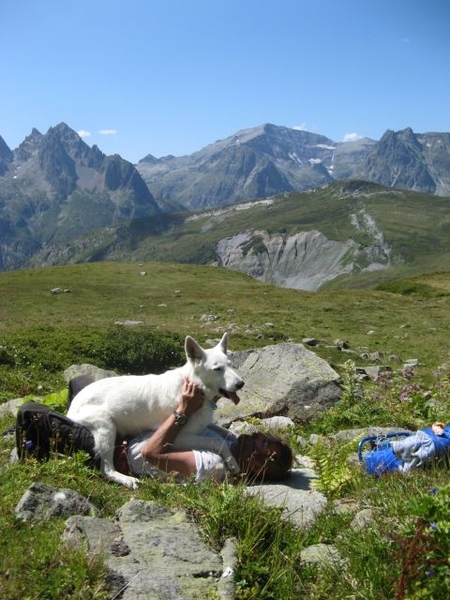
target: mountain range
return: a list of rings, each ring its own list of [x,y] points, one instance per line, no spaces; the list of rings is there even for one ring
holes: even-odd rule
[[[378,182],[389,188],[417,191],[436,196],[450,195],[450,133],[415,134],[410,128],[397,132],[387,131],[378,142],[367,138],[352,142],[337,143],[321,135],[268,124],[238,132],[229,138],[218,141],[188,156],[156,158],[148,154],[135,166],[117,155],[105,156],[97,146],[89,147],[67,124],[61,123],[43,134],[34,129],[16,150],[11,150],[0,136],[0,271],[34,265],[106,259],[123,253],[125,247],[141,259],[184,260],[230,265],[231,244],[215,239],[213,248],[204,244],[202,248],[174,251],[172,241],[163,252],[160,240],[193,222],[188,215],[193,211],[219,211],[231,204],[251,200],[256,208],[262,200],[279,195],[305,202],[306,197],[298,192],[329,187],[337,180],[358,190],[366,189],[362,181]],[[256,249],[255,230],[261,247],[286,243],[286,239],[271,243],[264,237],[271,227],[262,228],[255,219],[250,228],[240,228],[238,223],[228,235],[244,235],[243,245]],[[273,272],[272,282],[301,288],[299,278],[291,273],[278,279]],[[267,266],[261,265],[261,254],[257,269],[267,274]],[[235,261],[249,260],[248,252],[239,259],[234,251]],[[278,215],[279,233],[286,228]],[[425,206],[433,202],[427,197],[421,196]],[[317,285],[309,282],[304,289],[316,289]],[[320,208],[324,222],[327,218],[324,206]],[[296,249],[304,242],[296,239]],[[299,221],[296,233],[303,231]],[[346,184],[344,180],[354,180],[354,184]],[[315,230],[321,232],[320,221]],[[149,236],[153,243],[144,241]]]
[[[435,133],[415,134],[411,129],[395,132],[388,130],[378,142],[367,138],[356,141],[336,143],[323,135],[267,124],[262,126],[240,131],[228,138],[216,142],[188,156],[178,157],[170,156],[158,159],[150,155],[138,162],[137,168],[155,196],[167,202],[178,202],[190,210],[197,210],[253,198],[264,198],[281,193],[307,190],[333,181],[351,178],[363,179],[384,185],[445,196],[450,194],[450,133]]]

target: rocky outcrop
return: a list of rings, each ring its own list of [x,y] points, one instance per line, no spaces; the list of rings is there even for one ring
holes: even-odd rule
[[[225,540],[223,546],[218,550],[206,545],[198,527],[182,508],[167,508],[155,502],[131,499],[117,511],[114,519],[101,518],[98,511],[88,500],[72,490],[51,488],[35,482],[25,493],[16,508],[17,519],[42,522],[54,517],[67,517],[65,529],[61,537],[62,551],[66,552],[73,548],[81,549],[88,553],[102,556],[109,571],[107,582],[110,593],[125,600],[146,600],[150,598],[176,598],[193,599],[215,597],[221,600],[232,600],[235,596],[236,541],[231,538]],[[250,486],[246,490],[247,496],[257,496],[265,505],[279,507],[283,517],[295,527],[304,528],[312,525],[327,503],[324,495],[313,487],[314,473],[311,469],[295,469],[288,481],[273,485]]]
[[[288,479],[284,482],[249,486],[245,490],[245,496],[250,497],[257,497],[267,506],[276,507],[281,510],[281,517],[299,529],[304,529],[312,526],[317,518],[323,511],[327,504],[327,500],[323,493],[318,490],[314,484],[317,478],[312,461],[308,457],[296,456],[299,467],[294,469]]]
[[[187,600],[200,598],[217,597],[223,600],[234,598],[233,568],[235,559],[230,540],[225,546],[222,554],[208,547],[202,539],[197,526],[193,523],[184,510],[167,508],[156,503],[137,500],[130,500],[117,511],[115,521],[90,517],[75,516],[68,519],[62,539],[66,546],[83,546],[87,551],[103,555],[118,587],[117,592],[123,600],[146,600],[150,598],[183,598]]]
[[[356,229],[366,231],[369,241],[362,247],[351,238],[345,241],[331,240],[318,231],[305,231],[290,235],[259,230],[249,230],[221,240],[214,246],[218,265],[247,274],[263,282],[283,287],[313,291],[319,289],[325,282],[330,281],[341,275],[357,271],[387,268],[390,264],[390,246],[385,242],[381,232],[376,228],[375,221],[366,214],[362,217],[355,214],[351,216],[352,224]]]
[[[35,520],[44,521],[53,517],[60,517],[67,518],[74,514],[91,516],[99,514],[98,509],[86,498],[82,496],[76,491],[69,489],[61,489],[57,490],[41,483],[34,482],[24,494],[16,507],[15,513],[17,518],[24,521]]]

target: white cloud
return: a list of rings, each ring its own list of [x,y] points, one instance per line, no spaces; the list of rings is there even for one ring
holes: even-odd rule
[[[307,126],[306,127],[306,123],[302,123],[299,125],[297,125],[293,127],[293,129],[303,131],[305,131]]]
[[[77,133],[81,138],[88,137],[91,135],[91,132],[86,130],[81,130],[77,131]]]
[[[113,129],[101,129],[100,131],[99,129],[99,134],[107,136],[109,135],[113,135],[117,134],[117,130]]]
[[[363,136],[355,132],[351,133],[348,133],[343,136],[343,142],[353,142],[361,139],[365,136]]]

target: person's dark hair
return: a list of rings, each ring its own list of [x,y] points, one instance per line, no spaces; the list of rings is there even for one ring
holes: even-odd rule
[[[271,456],[267,458],[262,469],[257,473],[253,473],[251,478],[255,483],[280,481],[287,478],[292,469],[293,463],[293,453],[289,444],[280,438],[269,434],[267,437],[270,441],[277,445],[277,449],[276,456]]]

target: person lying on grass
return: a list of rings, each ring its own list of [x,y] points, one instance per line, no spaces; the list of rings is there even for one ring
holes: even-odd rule
[[[174,450],[173,444],[181,428],[174,415],[170,415],[156,431],[143,432],[137,436],[117,441],[115,460],[118,470],[127,474],[165,478],[174,476],[179,482],[193,478],[197,484],[208,477],[220,481],[227,478],[228,474],[220,455],[194,449],[187,451]],[[89,454],[91,466],[99,466],[95,451],[95,443],[92,435],[88,429],[72,421],[63,415],[35,402],[27,402],[18,409],[16,424],[16,446],[18,458],[23,459],[27,454],[46,461],[52,453],[71,454],[82,449]],[[216,425],[211,425],[202,435],[219,437],[229,446],[240,467],[241,473],[238,479],[243,477],[249,482],[278,481],[286,478],[291,470],[293,461],[292,451],[288,444],[277,437],[259,432],[237,435]],[[186,380],[183,385],[176,412],[188,418],[202,406],[203,392],[192,381]]]

